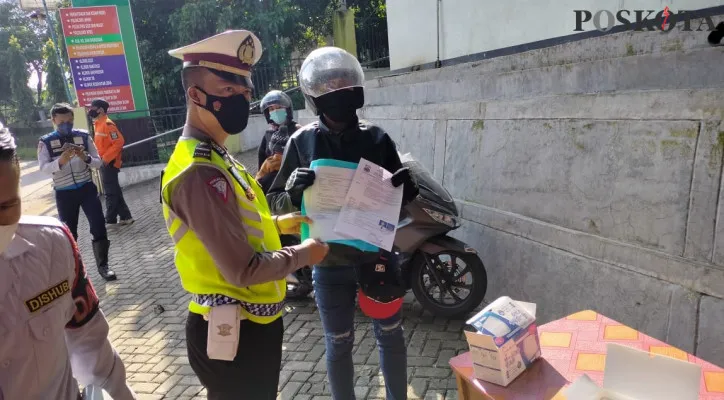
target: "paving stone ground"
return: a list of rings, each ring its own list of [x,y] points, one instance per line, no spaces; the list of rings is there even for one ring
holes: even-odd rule
[[[101,302],[101,306],[110,324],[110,338],[127,366],[129,383],[142,399],[206,399],[205,392],[188,364],[184,336],[188,297],[181,287],[173,262],[173,247],[164,227],[159,200],[159,180],[125,188],[124,195],[137,222],[131,226],[108,228],[111,242],[110,261],[119,278],[116,282],[105,283],[95,271],[86,218],[82,215],[79,227],[79,244]],[[404,326],[408,349],[408,395],[410,399],[457,399],[456,381],[448,365],[448,359],[468,349],[462,331],[464,321],[436,318],[424,311],[409,295],[404,306]],[[323,332],[314,301],[307,300],[287,303],[284,318],[286,331],[283,346],[283,357],[278,399],[314,400],[331,399],[326,378],[325,355]],[[353,352],[356,375],[357,399],[385,399],[385,392],[378,364],[379,359],[370,320],[358,312],[356,318],[356,334]],[[247,152],[239,158],[249,166],[255,165],[255,152]],[[159,304],[166,310],[159,314],[153,310]]]

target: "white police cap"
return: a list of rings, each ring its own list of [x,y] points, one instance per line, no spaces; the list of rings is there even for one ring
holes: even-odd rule
[[[168,51],[170,55],[184,61],[184,68],[193,67],[202,67],[235,75],[246,78],[245,81],[250,81],[252,67],[258,62],[261,57],[263,49],[260,41],[252,32],[245,30],[230,30],[192,44]]]

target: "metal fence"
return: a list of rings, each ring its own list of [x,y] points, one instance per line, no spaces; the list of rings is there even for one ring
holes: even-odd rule
[[[386,15],[382,16],[374,12],[369,12],[365,15],[361,13],[356,19],[356,38],[358,59],[364,68],[389,68],[389,54],[388,33]]]
[[[181,107],[174,107],[155,110],[150,110],[150,117],[132,120],[116,120],[116,124],[124,134],[127,143],[123,149],[124,166],[140,166],[168,162],[176,143],[182,132],[186,116],[186,106]],[[298,86],[285,90],[292,98],[296,109],[304,108],[303,99]],[[251,103],[250,108],[251,114],[259,114],[259,100]]]
[[[294,59],[277,65],[262,65],[255,67],[252,76],[252,80],[254,84],[253,100],[258,101],[270,90],[281,90],[285,91],[298,86],[298,75],[303,59]]]

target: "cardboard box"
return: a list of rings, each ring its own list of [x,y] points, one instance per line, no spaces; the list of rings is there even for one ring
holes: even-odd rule
[[[473,365],[473,369],[475,378],[503,386],[507,386],[511,382],[540,357],[541,353],[535,317],[536,309],[536,304],[515,301],[508,297],[500,297],[466,322],[475,328],[478,332],[465,332],[470,349]]]
[[[600,387],[586,375],[575,381],[565,392],[567,400],[697,400],[699,396],[701,373],[701,366],[661,355],[657,355],[613,343],[608,343],[607,348],[606,362],[604,372],[603,387]]]

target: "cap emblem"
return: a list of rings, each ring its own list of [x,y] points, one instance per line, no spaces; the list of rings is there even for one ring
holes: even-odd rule
[[[376,264],[375,268],[375,272],[385,272],[386,270],[386,268],[384,264]]]
[[[242,42],[237,52],[238,57],[241,62],[250,65],[254,65],[254,59],[255,51],[254,42],[252,36],[250,35]]]

